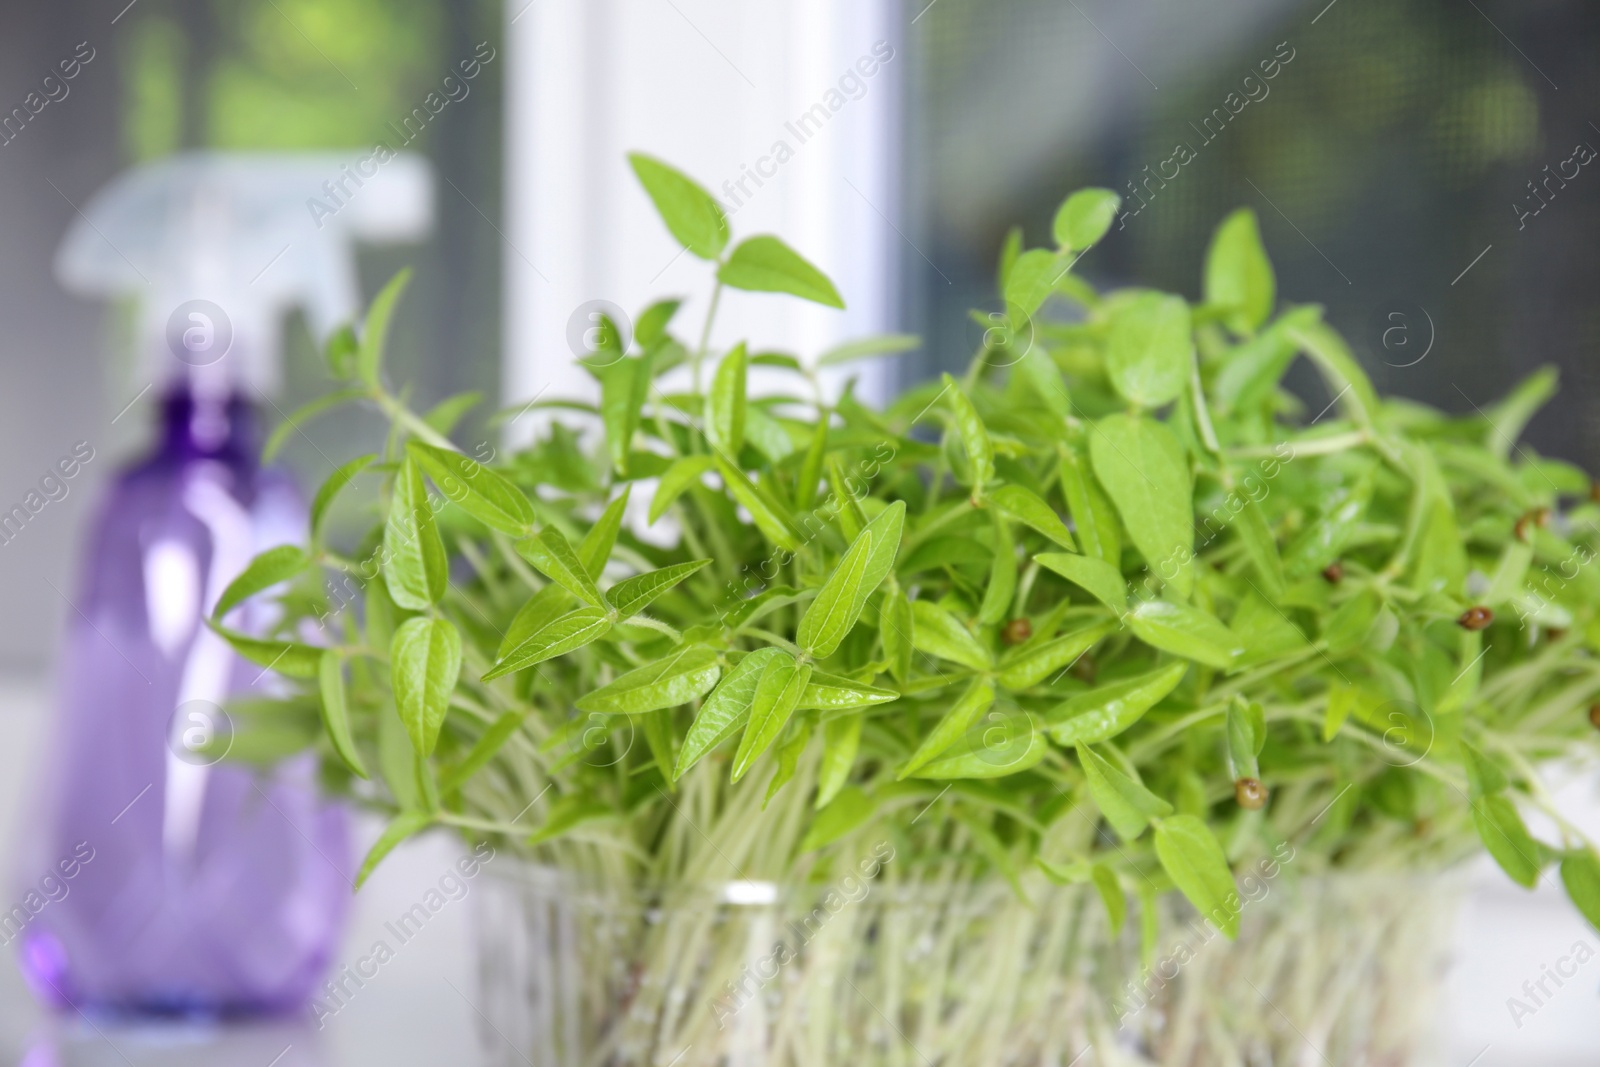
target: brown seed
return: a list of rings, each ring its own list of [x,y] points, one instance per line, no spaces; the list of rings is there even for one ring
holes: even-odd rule
[[[1265,806],[1268,798],[1269,792],[1262,782],[1256,778],[1244,777],[1235,781],[1235,798],[1240,807],[1249,810],[1259,810]]]
[[[1323,569],[1321,573],[1324,580],[1331,584],[1338,584],[1343,579],[1343,569],[1341,561],[1336,560]]]
[[[1096,664],[1091,655],[1084,653],[1069,667],[1069,672],[1075,677],[1082,681],[1092,684],[1095,676]]]
[[[1485,629],[1492,623],[1494,616],[1493,611],[1485,606],[1477,605],[1466,610],[1457,620],[1458,625],[1469,631],[1477,631]]]
[[[1514,534],[1518,541],[1526,543],[1529,539],[1530,533],[1533,526],[1544,527],[1548,526],[1551,511],[1545,507],[1537,507],[1526,512],[1517,519],[1514,528]]]
[[[1589,709],[1588,716],[1592,726],[1600,731],[1600,704],[1592,704]]]
[[[1005,644],[1014,646],[1023,643],[1031,637],[1032,633],[1031,621],[1025,617],[1020,617],[1008,621],[1002,629],[1002,639]]]
[[[1589,494],[1591,502],[1600,503],[1600,481],[1592,481]]]

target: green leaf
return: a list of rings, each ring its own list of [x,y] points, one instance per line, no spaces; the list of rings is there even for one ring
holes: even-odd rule
[[[1241,902],[1233,876],[1221,847],[1207,825],[1193,815],[1178,815],[1158,821],[1155,832],[1155,849],[1162,866],[1174,883],[1201,915],[1227,937],[1232,939],[1238,936]]]
[[[355,888],[359,890],[382,860],[402,842],[434,823],[434,815],[418,811],[404,811],[397,815],[388,825],[364,858],[355,880]]]
[[[879,634],[889,671],[898,683],[904,685],[910,677],[914,645],[914,624],[911,606],[903,593],[896,587],[892,587],[886,592],[879,616]]]
[[[571,595],[565,589],[552,583],[541,589],[526,601],[507,627],[495,656],[497,662],[504,659],[508,653],[570,609]]]
[[[496,661],[492,668],[482,676],[482,680],[488,681],[565,654],[593,642],[610,631],[613,625],[606,609],[584,607],[546,622]]]
[[[1077,446],[1064,446],[1058,470],[1064,497],[1084,553],[1108,563],[1120,573],[1121,555],[1121,541],[1116,513],[1111,502],[1093,475],[1087,458]]]
[[[700,481],[701,477],[716,467],[715,458],[709,455],[697,454],[682,457],[674,461],[661,478],[650,507],[648,518],[653,525],[683,492]]]
[[[978,677],[973,679],[966,690],[950,707],[932,731],[925,736],[922,742],[897,774],[897,779],[903,780],[914,775],[966,735],[968,731],[994,705],[995,689],[987,678]]]
[[[797,511],[803,513],[811,510],[816,500],[826,454],[830,417],[829,413],[824,409],[819,412],[797,479],[795,490],[795,507]]]
[[[814,807],[819,810],[828,806],[845,786],[859,751],[864,715],[853,714],[829,721],[824,726],[824,750],[818,774],[818,792]]]
[[[227,629],[208,619],[207,624],[220,636],[244,659],[288,677],[307,679],[317,677],[322,649],[301,643],[257,638]]]
[[[599,381],[601,389],[600,412],[613,468],[619,472],[626,472],[635,436],[652,379],[650,356],[626,357],[614,349],[581,361]]]
[[[523,712],[509,711],[502,714],[490,725],[461,762],[453,766],[439,779],[440,792],[449,793],[458,789],[477,774],[500,750],[522,725],[524,716]]]
[[[722,359],[715,374],[707,400],[708,410],[705,427],[711,445],[735,461],[745,440],[747,373],[747,349],[742,341]]]
[[[680,778],[703,756],[743,727],[747,720],[763,671],[770,662],[787,655],[781,648],[765,647],[749,653],[726,673],[702,705],[687,734],[678,756],[675,777]]]
[[[620,495],[610,502],[581,541],[577,549],[577,556],[585,571],[596,581],[600,578],[615,546],[631,493],[632,484],[624,486]]]
[[[1503,459],[1508,457],[1529,421],[1556,394],[1558,387],[1558,368],[1547,365],[1525,378],[1503,399],[1491,408],[1488,418],[1490,424],[1484,435],[1483,444],[1493,455]]]
[[[825,367],[877,356],[895,354],[915,349],[922,345],[921,338],[915,335],[901,334],[883,334],[866,337],[839,345],[824,352],[816,362],[816,366]]]
[[[391,597],[397,606],[414,611],[425,610],[443,596],[448,582],[447,558],[436,525],[432,507],[423,484],[421,470],[409,455],[396,476],[384,534],[382,571]]]
[[[258,554],[226,588],[213,609],[212,617],[220,621],[236,606],[252,596],[302,573],[310,564],[310,559],[302,549],[293,545],[280,545]]]
[[[261,460],[263,464],[273,462],[292,436],[300,431],[306,423],[321,414],[338,408],[368,395],[364,389],[352,389],[329,393],[311,400],[286,416],[273,430],[262,447]]]
[[[1193,361],[1192,325],[1189,307],[1181,298],[1149,291],[1119,307],[1112,320],[1105,350],[1106,373],[1117,392],[1131,403],[1146,408],[1156,408],[1175,400],[1187,386]],[[1102,476],[1102,480],[1110,489],[1111,483]]]
[[[542,844],[556,839],[585,824],[612,818],[615,814],[611,808],[580,793],[574,793],[559,798],[552,803],[543,824],[525,840],[525,845],[532,846]]]
[[[707,559],[676,564],[628,578],[612,586],[606,595],[616,611],[619,619],[626,619],[640,612],[658,597],[684,579],[713,561]]]
[[[1117,938],[1124,927],[1127,915],[1127,900],[1114,872],[1103,863],[1096,863],[1091,868],[1091,879],[1106,908],[1112,938]]]
[[[1108,563],[1090,556],[1064,553],[1042,553],[1035,557],[1038,563],[1088,592],[1107,607],[1120,616],[1127,611],[1127,587],[1120,570]]]
[[[947,373],[942,376],[944,388],[941,395],[946,397],[954,418],[957,431],[969,464],[969,483],[975,498],[981,497],[985,486],[994,479],[994,452],[988,432],[969,398],[952,377]]]
[[[1509,779],[1500,766],[1469,742],[1461,741],[1461,746],[1464,766],[1468,780],[1471,799],[1503,792],[1509,787]]]
[[[1284,554],[1283,561],[1286,574],[1293,578],[1316,573],[1335,561],[1365,516],[1373,491],[1373,478],[1367,473],[1351,484],[1336,488],[1328,497],[1318,520],[1296,538]]]
[[[576,706],[579,710],[616,714],[639,714],[685,704],[707,693],[716,683],[722,671],[716,651],[704,646],[692,646],[678,650],[655,662],[626,673],[605,686],[577,699]]]
[[[677,299],[667,299],[652,304],[639,315],[635,324],[635,337],[640,347],[646,350],[651,349],[667,337],[667,329],[683,302]]]
[[[352,325],[346,323],[336,328],[328,337],[323,347],[323,355],[330,373],[334,379],[342,381],[351,379],[355,374],[355,363],[359,347],[359,343]]]
[[[1011,603],[1017,587],[1018,573],[1015,546],[1008,522],[997,512],[991,511],[995,536],[995,550],[992,556],[991,567],[978,612],[979,622],[986,625],[996,625],[1006,620],[1010,613]]]
[[[733,288],[749,291],[788,293],[813,302],[840,309],[845,307],[844,301],[826,275],[775,236],[762,235],[749,238],[739,244],[717,272],[718,281]]]
[[[358,457],[337,468],[317,490],[310,509],[310,532],[313,540],[317,540],[328,510],[338,493],[377,458],[376,454],[367,454]]]
[[[642,714],[643,731],[649,750],[657,768],[670,789],[674,788],[673,766],[674,762],[672,720],[670,708]]]
[[[997,678],[1001,686],[1016,693],[1031,688],[1052,675],[1067,668],[1096,643],[1119,627],[1116,623],[1107,621],[1090,626],[1036,645],[1024,645],[1002,660]]]
[[[390,647],[390,669],[396,705],[413,746],[420,755],[427,756],[433,753],[460,672],[462,657],[462,638],[453,624],[443,619],[417,617],[409,620],[396,631]]]
[[[1510,878],[1526,888],[1532,889],[1537,883],[1542,865],[1542,849],[1529,833],[1514,804],[1503,794],[1496,793],[1477,797],[1471,801],[1474,826],[1486,849]]]
[[[536,536],[523,538],[514,543],[514,548],[520,556],[552,581],[566,589],[587,605],[598,608],[605,608],[608,602],[601,593],[587,569],[564,535],[554,525],[546,525]]]
[[[1245,650],[1235,634],[1214,616],[1197,607],[1160,600],[1139,602],[1124,618],[1136,636],[1152,647],[1220,669],[1228,669]]]
[[[915,649],[948,661],[963,665],[979,671],[988,670],[992,665],[992,657],[957,618],[941,607],[928,601],[919,599],[911,603],[911,614],[913,621],[912,641]]]
[[[831,713],[857,710],[889,702],[899,698],[899,693],[863,684],[814,669],[795,710],[819,710],[824,712],[823,719],[829,719]]]
[[[1058,245],[1065,251],[1079,252],[1089,249],[1102,239],[1114,221],[1121,202],[1120,196],[1111,190],[1102,188],[1086,188],[1075,192],[1066,198],[1058,210],[1053,222],[1053,235]]]
[[[1175,663],[1120,681],[1110,683],[1073,696],[1046,714],[1046,729],[1053,740],[1063,746],[1098,743],[1112,739],[1137,722],[1148,710],[1173,691],[1188,670],[1187,663]]]
[[[1563,883],[1569,898],[1592,927],[1600,930],[1600,859],[1592,849],[1586,847],[1566,853],[1561,863],[1560,872]]]
[[[1187,597],[1193,589],[1193,494],[1189,470],[1180,443],[1166,426],[1151,419],[1115,414],[1100,420],[1090,438],[1090,454],[1096,476],[1116,506],[1123,525],[1154,575],[1171,584],[1180,596]]]
[[[459,452],[426,444],[413,439],[407,443],[407,452],[430,478],[446,498],[489,527],[514,536],[524,536],[529,532],[536,518],[532,506],[522,491],[505,478]]]
[[[1263,593],[1274,602],[1282,597],[1285,586],[1284,571],[1273,532],[1259,500],[1246,499],[1242,508],[1235,516],[1234,529],[1263,585]]]
[[[456,427],[465,414],[483,401],[483,394],[476,391],[468,391],[451,396],[433,406],[423,417],[424,422],[442,436],[448,436]]]
[[[351,734],[342,659],[338,652],[330,649],[323,652],[319,661],[319,687],[321,699],[322,719],[326,733],[336,753],[351,771],[363,779],[370,777],[364,766]]]
[[[379,389],[383,355],[394,309],[401,294],[409,283],[411,272],[409,268],[400,271],[384,286],[370,304],[365,320],[356,359],[357,377],[371,389]]]
[[[1140,836],[1152,818],[1164,818],[1172,813],[1171,805],[1146,789],[1143,784],[1114,765],[1087,745],[1079,745],[1077,751],[1091,797],[1102,814],[1122,838],[1131,841]]]
[[[1006,276],[1003,295],[1009,310],[1013,309],[1022,316],[1033,316],[1049,296],[1057,282],[1065,272],[1063,264],[1057,254],[1043,249],[1025,251],[1017,257]],[[1013,328],[1019,328],[1020,324],[1012,323]]]
[[[777,464],[796,451],[794,443],[784,425],[771,415],[763,407],[752,405],[746,409],[744,432],[745,443],[757,450],[773,464]]]
[[[1236,695],[1226,711],[1225,735],[1229,773],[1233,779],[1260,777],[1258,757],[1266,738],[1264,709],[1260,703]]]
[[[812,671],[811,664],[797,664],[793,657],[786,654],[772,659],[763,667],[751,705],[749,721],[733,762],[731,777],[734,782],[740,780],[758,758],[776,741],[795,709]]]
[[[1035,493],[1021,485],[1005,485],[994,490],[988,497],[990,505],[1007,516],[1026,525],[1056,544],[1073,552],[1077,551],[1077,546],[1068,529],[1055,512]]]
[[[658,160],[640,153],[629,153],[628,160],[673,238],[695,255],[703,260],[717,260],[729,240],[729,226],[722,208],[706,190],[682,172]]]
[[[751,515],[757,527],[774,546],[796,553],[800,547],[793,520],[783,503],[773,498],[758,485],[751,482],[743,472],[719,455],[715,460],[716,468],[729,492]]]
[[[844,837],[868,822],[874,811],[874,803],[862,790],[854,786],[847,786],[841,790],[832,802],[818,812],[799,847],[802,853],[822,848]]]
[[[1025,712],[1004,712],[990,710],[941,756],[927,763],[911,776],[921,779],[941,780],[960,779],[990,779],[1009,776],[1032,769],[1044,759],[1049,746],[1033,725],[1032,717]]]
[[[1064,421],[1073,415],[1073,405],[1066,381],[1059,368],[1043,348],[1032,348],[1012,365],[1013,381],[1032,404],[1041,406]]]
[[[808,653],[819,660],[831,655],[858,620],[867,600],[891,570],[899,546],[905,511],[904,501],[897,501],[884,509],[854,540],[800,621],[795,641]]]
[[[1206,304],[1225,313],[1224,321],[1236,334],[1249,334],[1260,328],[1271,315],[1275,301],[1275,280],[1273,270],[1262,243],[1256,216],[1250,208],[1240,208],[1228,216],[1218,227],[1209,248],[1205,265],[1204,288]]]

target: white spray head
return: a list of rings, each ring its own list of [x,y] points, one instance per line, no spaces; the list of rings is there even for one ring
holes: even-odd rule
[[[159,382],[185,376],[197,391],[212,394],[243,388],[274,392],[279,380],[279,336],[284,313],[302,307],[318,340],[357,315],[359,300],[353,244],[412,241],[424,236],[432,224],[433,180],[429,162],[415,154],[391,153],[382,162],[370,155],[193,152],[135,168],[117,177],[85,204],[58,251],[55,266],[58,279],[72,292],[105,297],[133,296],[141,305],[138,344],[144,375]]]

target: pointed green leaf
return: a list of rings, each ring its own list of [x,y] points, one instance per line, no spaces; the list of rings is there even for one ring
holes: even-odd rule
[[[1152,818],[1164,818],[1172,813],[1171,805],[1145,788],[1143,784],[1120,769],[1087,745],[1078,745],[1077,751],[1091,797],[1103,815],[1122,838],[1131,841],[1140,836]]]
[[[745,344],[741,342],[721,360],[713,379],[711,390],[706,398],[708,407],[705,429],[712,446],[734,460],[744,445],[746,423],[747,351]]]
[[[1089,249],[1101,240],[1115,220],[1121,201],[1120,195],[1110,190],[1102,188],[1086,188],[1075,192],[1065,199],[1054,218],[1053,237],[1064,251],[1079,252]]]
[[[1228,216],[1218,227],[1208,250],[1205,267],[1204,288],[1206,304],[1225,313],[1224,321],[1236,334],[1249,334],[1260,328],[1272,314],[1276,294],[1274,273],[1262,243],[1256,216],[1250,208],[1240,208]]]
[[[1048,733],[1055,742],[1064,746],[1099,743],[1114,738],[1136,722],[1152,707],[1173,691],[1188,670],[1187,663],[1174,663],[1134,677],[1100,686],[1072,697],[1052,709],[1045,717]]]
[[[981,671],[992,667],[992,656],[957,618],[941,607],[928,601],[919,599],[911,603],[913,625],[912,640],[915,648],[930,655]]]
[[[800,758],[809,742],[813,731],[810,723],[801,723],[791,738],[779,746],[775,754],[777,766],[765,792],[762,807],[763,811],[772,799],[793,777],[798,767]]]
[[[381,861],[400,843],[433,824],[434,816],[424,812],[414,811],[405,811],[396,816],[388,825],[364,858],[355,880],[355,887],[358,891],[364,884]]]
[[[584,564],[560,530],[552,525],[546,525],[536,536],[523,538],[514,543],[517,553],[549,579],[566,589],[589,606],[603,608],[607,603]]]
[[[1537,883],[1542,865],[1542,849],[1531,836],[1513,802],[1501,793],[1476,797],[1471,803],[1474,826],[1486,849],[1510,878],[1526,888],[1532,889]]]
[[[1002,660],[997,678],[1001,686],[1014,692],[1030,689],[1052,675],[1067,668],[1096,643],[1119,628],[1115,622],[1108,621],[1089,626],[1037,645],[1022,646]]]
[[[1065,500],[1084,553],[1107,563],[1120,572],[1121,558],[1121,538],[1115,509],[1093,474],[1087,457],[1079,447],[1069,445],[1063,448],[1058,470]]]
[[[1009,617],[1013,597],[1017,588],[1018,572],[1015,547],[1008,521],[996,511],[991,511],[995,536],[995,550],[992,557],[990,571],[978,612],[979,622],[986,625],[997,625]]]
[[[1260,502],[1247,499],[1235,518],[1235,530],[1261,582],[1263,594],[1275,601],[1282,597],[1285,585],[1283,568],[1273,531]]]
[[[541,844],[560,838],[580,826],[613,818],[616,813],[608,806],[582,794],[576,793],[560,797],[552,803],[543,824],[524,841],[525,845],[532,846]]]
[[[800,542],[795,529],[795,524],[785,505],[773,498],[757,484],[751,482],[742,471],[719,455],[715,460],[716,469],[721,476],[728,491],[740,505],[744,506],[763,535],[774,545],[792,552],[800,550]]]
[[[1115,414],[1098,421],[1090,438],[1090,452],[1095,474],[1116,507],[1121,522],[1151,570],[1159,579],[1171,583],[1180,596],[1187,597],[1193,589],[1193,493],[1188,464],[1178,440],[1166,426],[1149,418]]]
[[[777,738],[793,713],[812,671],[811,664],[799,664],[786,653],[769,661],[762,670],[751,706],[749,721],[734,759],[731,775],[736,783]]]
[[[1040,763],[1046,755],[1049,746],[1035,728],[1031,717],[1023,712],[1004,713],[992,709],[940,756],[921,767],[912,776],[919,779],[943,780],[956,779],[993,779],[1027,771]]]
[[[950,707],[897,774],[897,778],[902,780],[914,775],[965,736],[994,703],[995,691],[989,680],[979,677],[973,679],[966,690]]]
[[[400,271],[383,287],[371,303],[365,319],[356,359],[357,377],[370,388],[379,388],[383,354],[394,309],[401,294],[409,282],[412,273],[408,268]]]
[[[857,621],[869,597],[892,569],[904,521],[905,503],[897,501],[883,510],[854,540],[802,618],[797,631],[796,643],[819,660],[830,656]]]
[[[664,472],[652,501],[648,516],[649,522],[653,524],[661,517],[678,497],[693,485],[698,484],[702,476],[716,467],[715,458],[709,455],[698,454],[679,458]]]
[[[336,753],[351,771],[363,779],[369,778],[351,734],[342,659],[338,652],[331,649],[323,652],[319,662],[319,684],[324,728]]]
[[[495,657],[497,662],[506,658],[507,654],[568,610],[571,602],[571,594],[561,587],[552,583],[535,593],[519,610],[507,627]]]
[[[1030,490],[1020,485],[1007,485],[993,490],[988,499],[992,507],[1014,520],[1021,522],[1061,547],[1073,552],[1077,551],[1077,546],[1066,526],[1048,504]]]
[[[886,591],[879,617],[879,632],[888,669],[897,682],[904,685],[910,676],[914,643],[914,624],[911,607],[904,594],[895,586]]]
[[[639,714],[685,704],[707,693],[716,683],[721,671],[716,651],[704,646],[691,646],[670,653],[662,659],[629,672],[575,701],[578,710],[617,714]]]
[[[1260,703],[1236,696],[1227,709],[1225,729],[1229,774],[1235,779],[1260,777],[1258,757],[1266,738],[1266,731],[1264,709]]]
[[[462,653],[461,637],[454,625],[443,619],[417,617],[407,621],[396,631],[390,647],[390,669],[396,705],[413,746],[421,756],[433,753],[460,672]]]
[[[1233,876],[1221,847],[1210,829],[1196,816],[1178,815],[1158,821],[1155,832],[1155,849],[1162,866],[1177,887],[1204,918],[1230,939],[1238,936],[1241,901]]]
[[[841,344],[824,352],[814,364],[819,367],[831,366],[877,356],[897,354],[920,347],[922,343],[921,337],[905,334],[884,334],[870,336]]]
[[[1194,606],[1157,600],[1139,602],[1125,617],[1125,621],[1137,637],[1153,647],[1220,669],[1228,669],[1245,650],[1238,637],[1214,616]]]
[[[488,681],[560,656],[593,642],[611,630],[612,624],[606,609],[585,607],[560,616],[545,623],[497,660],[493,667],[481,679]]]
[[[994,456],[992,443],[987,430],[971,401],[955,380],[947,373],[942,376],[944,387],[941,393],[952,413],[958,435],[966,455],[969,468],[969,484],[975,497],[980,497],[988,483],[994,479]]]
[[[328,510],[340,491],[377,458],[375,454],[366,454],[352,460],[336,469],[317,490],[310,509],[310,530],[312,539],[317,541]]]
[[[686,736],[678,757],[675,777],[680,778],[703,756],[740,729],[747,721],[763,671],[770,662],[788,654],[779,648],[767,647],[750,653],[724,675],[721,681],[702,705]]]
[[[1082,588],[1120,616],[1127,611],[1127,587],[1120,570],[1108,563],[1090,556],[1066,553],[1041,553],[1034,558],[1043,566]]]
[[[826,808],[845,786],[859,751],[864,715],[852,714],[824,723],[824,752],[818,774],[818,792],[814,807],[819,810]]]
[[[700,560],[676,564],[629,578],[615,584],[606,594],[616,611],[619,619],[626,619],[640,612],[653,601],[682,580],[709,564],[712,560]]]
[[[211,620],[207,620],[207,625],[220,636],[244,659],[288,677],[307,679],[316,677],[323,649],[302,643],[258,638],[229,630]]]
[[[738,245],[718,271],[718,281],[733,288],[749,291],[788,293],[813,302],[840,309],[845,307],[844,301],[826,275],[775,236],[761,235],[746,239]]]
[[[369,394],[363,389],[352,389],[333,392],[315,398],[288,414],[272,431],[261,450],[261,462],[272,463],[291,438],[302,431],[302,427],[314,418],[328,411],[334,410],[353,401],[365,398]]]
[[[1009,310],[1026,317],[1034,315],[1048,298],[1056,283],[1065,273],[1065,262],[1056,253],[1043,249],[1034,249],[1021,253],[1011,265],[1005,279],[1003,295]],[[1021,324],[1012,322],[1012,329],[1018,329]]]
[[[1568,897],[1591,926],[1600,931],[1600,859],[1591,848],[1585,847],[1567,853],[1561,862],[1560,873]]]
[[[508,711],[499,716],[483,734],[461,762],[452,766],[440,777],[439,788],[442,793],[452,793],[470,780],[497,754],[522,725],[524,714],[520,712]]]
[[[873,801],[857,786],[845,786],[831,803],[818,812],[799,847],[799,851],[803,853],[824,847],[844,837],[869,821],[875,809]]]
[[[706,190],[682,172],[654,158],[638,153],[631,153],[628,158],[635,173],[673,237],[694,255],[705,260],[716,260],[729,240],[729,226],[722,208]]]
[[[1090,870],[1091,879],[1107,911],[1109,926],[1113,938],[1119,937],[1127,916],[1127,900],[1114,872],[1103,863],[1095,863]]]
[[[614,549],[631,494],[632,484],[625,485],[620,495],[610,502],[582,539],[577,548],[577,555],[585,571],[594,579],[598,581]]]
[[[331,375],[337,380],[348,380],[354,377],[356,360],[359,344],[353,325],[346,323],[335,329],[328,337],[323,347],[324,359]]]
[[[814,669],[797,705],[797,710],[822,710],[824,719],[829,718],[829,713],[857,710],[892,701],[900,696],[896,692],[862,684]]]
[[[226,588],[213,609],[212,617],[220,621],[236,606],[252,596],[302,573],[310,564],[310,559],[302,549],[293,545],[280,545],[258,554]]]
[[[429,445],[413,439],[407,443],[407,452],[428,475],[445,497],[489,527],[514,536],[526,536],[536,519],[532,506],[522,491],[506,479],[459,452]]]
[[[409,455],[396,475],[383,541],[383,573],[391,598],[400,607],[414,611],[424,610],[443,597],[448,581],[447,557],[436,526],[433,509],[423,484],[421,470]]]

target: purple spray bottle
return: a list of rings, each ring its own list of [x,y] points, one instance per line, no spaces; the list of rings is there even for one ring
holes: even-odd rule
[[[65,286],[90,295],[133,297],[140,305],[141,384],[159,400],[153,451],[120,473],[103,501],[71,600],[60,670],[56,749],[19,907],[0,917],[0,940],[20,939],[26,977],[45,1001],[81,1011],[229,1015],[290,1011],[304,1002],[334,952],[353,887],[346,813],[319,796],[310,755],[265,764],[238,759],[240,701],[282,692],[280,677],[239,658],[205,623],[224,588],[260,550],[306,537],[304,500],[284,472],[260,464],[262,413],[276,384],[280,319],[292,307],[302,307],[319,337],[355,315],[354,240],[415,240],[430,225],[431,175],[421,159],[394,156],[363,178],[338,157],[196,153],[129,171],[96,195],[68,235],[56,268]],[[252,602],[228,612],[228,627],[248,632],[269,628],[271,606]]]

